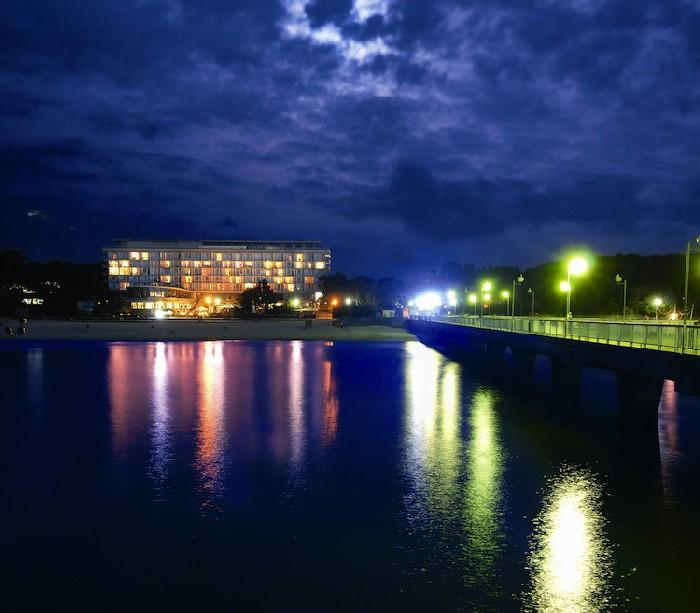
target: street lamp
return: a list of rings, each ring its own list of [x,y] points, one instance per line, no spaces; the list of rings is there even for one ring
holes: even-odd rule
[[[534,312],[535,296],[535,292],[530,286],[527,291],[531,296],[531,317],[534,317]]]
[[[453,290],[448,290],[447,295],[448,301],[448,305],[451,307],[456,307],[457,305],[457,295],[455,291]]]
[[[492,283],[489,281],[485,281],[482,285],[481,292],[482,290],[482,301],[481,314],[483,317],[484,300],[487,304],[488,309],[488,303],[491,297],[490,293],[492,289]]]
[[[559,290],[567,295],[566,305],[565,322],[565,336],[569,335],[568,334],[568,325],[569,311],[570,299],[571,285],[569,281],[563,280],[559,282]]]
[[[625,321],[626,317],[626,310],[627,288],[627,280],[623,278],[620,274],[616,274],[615,281],[618,285],[623,284],[623,303],[622,320]]]
[[[471,293],[468,298],[469,302],[469,303],[474,305],[474,314],[476,317],[477,313],[477,303],[478,299],[477,294],[473,293]]]
[[[655,308],[655,320],[658,320],[658,312],[659,308],[663,305],[663,300],[659,297],[655,297],[652,301],[652,303]]]
[[[517,278],[513,282],[513,290],[512,294],[513,298],[512,303],[512,317],[515,318],[515,305],[517,293],[516,292],[517,286],[523,283],[525,279],[523,275],[519,274]]]
[[[688,308],[689,275],[690,261],[691,245],[691,241],[688,241],[686,246],[685,269],[684,297],[684,320],[687,320],[688,314],[689,313]],[[695,239],[699,246],[700,244],[700,234]]]
[[[567,295],[565,326],[566,335],[568,335],[569,321],[571,310],[571,294],[572,290],[571,279],[572,276],[580,276],[586,273],[588,269],[588,261],[582,257],[578,256],[570,260],[567,266],[567,280],[565,283],[566,290],[560,283],[560,288],[562,291],[566,291]]]
[[[510,315],[509,314],[509,309],[510,299],[509,301],[510,294],[507,290],[503,290],[501,294],[502,298],[506,298],[506,316]]]

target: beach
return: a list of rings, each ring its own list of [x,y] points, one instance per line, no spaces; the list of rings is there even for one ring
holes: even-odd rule
[[[371,325],[335,327],[330,320],[304,320],[296,319],[265,320],[205,319],[200,321],[175,319],[171,320],[109,321],[30,320],[25,324],[14,318],[4,318],[2,322],[2,339],[7,342],[22,340],[51,340],[158,341],[169,340],[188,341],[211,340],[311,340],[348,341],[402,341],[415,340],[414,336],[402,328],[383,325]],[[26,335],[18,333],[21,327],[26,328]],[[12,329],[13,335],[5,334],[8,327]],[[310,329],[305,326],[307,321],[312,321]]]

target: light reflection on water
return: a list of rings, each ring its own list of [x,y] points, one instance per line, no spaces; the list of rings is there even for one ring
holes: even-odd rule
[[[156,343],[153,364],[153,415],[152,438],[151,473],[159,489],[165,486],[167,475],[167,469],[170,459],[170,423],[168,389],[168,375],[167,346],[165,342]]]
[[[209,495],[217,496],[221,494],[223,485],[225,437],[224,426],[224,414],[226,399],[226,373],[223,354],[223,342],[205,342],[199,356],[198,374],[199,390],[197,437],[197,449],[195,463],[201,491]]]
[[[528,426],[537,436],[535,443],[523,436],[509,411],[520,406],[504,391],[477,384],[467,369],[420,343],[406,343],[385,361],[392,380],[380,389],[359,389],[357,373],[367,378],[366,354],[338,351],[330,344],[297,342],[238,343],[218,342],[196,343],[108,344],[105,382],[109,397],[105,419],[112,437],[106,439],[123,493],[143,474],[140,493],[153,491],[154,500],[179,504],[195,493],[195,510],[208,520],[211,508],[223,517],[229,504],[257,504],[255,488],[268,498],[294,492],[294,503],[301,509],[307,499],[323,507],[327,497],[340,495],[313,478],[325,470],[329,482],[351,483],[373,459],[401,458],[383,473],[398,495],[388,503],[376,489],[357,503],[370,508],[377,500],[397,514],[391,519],[401,526],[400,547],[409,552],[413,580],[420,585],[420,574],[451,589],[462,590],[484,605],[515,601],[519,593],[530,611],[594,611],[608,608],[612,602],[612,543],[623,545],[619,517],[604,517],[602,478],[587,469],[562,469],[541,492],[543,480],[567,462],[595,466],[595,444],[574,459],[565,444],[553,444],[547,417],[528,416]],[[678,396],[667,383],[662,396],[659,433],[666,502],[671,505],[684,495],[676,481],[678,467],[693,450],[680,437]],[[39,402],[55,383],[46,379],[51,352],[41,348],[21,357],[26,371],[28,400]],[[382,449],[395,447],[396,455],[380,455],[366,442],[380,439]],[[514,483],[514,466],[521,458],[525,467],[519,474],[533,483]],[[533,526],[517,505],[524,504],[539,513]],[[606,477],[605,485],[620,501],[621,486]],[[371,396],[376,415],[356,409]],[[385,362],[377,359],[372,368],[384,368]],[[353,526],[359,535],[365,525]]]
[[[112,448],[117,467],[126,466],[129,458],[147,443],[149,459],[147,473],[155,484],[158,498],[165,496],[169,486],[170,470],[175,461],[180,466],[189,453],[204,507],[220,499],[226,488],[228,465],[269,457],[288,467],[292,486],[299,484],[306,471],[309,453],[331,446],[337,437],[340,408],[334,364],[329,355],[333,344],[267,343],[260,354],[257,346],[219,341],[199,343],[110,344],[108,353],[107,368],[110,407]],[[188,436],[180,439],[186,446],[175,453],[175,436],[193,432],[193,448],[188,449]],[[29,365],[37,361],[30,353]],[[264,359],[264,368],[260,370],[260,358]]]
[[[462,424],[462,371],[459,365],[444,358],[441,354],[418,343],[408,343],[407,348],[407,364],[406,469],[411,478],[412,488],[406,499],[408,520],[414,531],[429,534],[439,554],[452,559],[452,564],[462,564],[465,585],[493,593],[499,590],[497,578],[504,539],[503,516],[503,483],[504,461],[494,392],[478,388],[473,392],[466,415],[466,423]],[[461,552],[441,546],[441,542],[455,536],[462,545]]]
[[[467,442],[467,476],[464,499],[465,555],[470,562],[467,583],[471,585],[491,585],[493,590],[498,590],[497,576],[504,540],[503,511],[503,494],[504,453],[499,434],[499,419],[496,407],[496,394],[491,390],[477,389],[473,395],[469,409],[470,432]]]
[[[602,513],[602,488],[593,474],[588,470],[564,468],[550,483],[543,500],[542,510],[536,519],[529,561],[531,572],[532,589],[527,599],[530,610],[554,612],[587,612],[607,610],[610,605],[612,568],[612,549],[605,533],[605,520]]]

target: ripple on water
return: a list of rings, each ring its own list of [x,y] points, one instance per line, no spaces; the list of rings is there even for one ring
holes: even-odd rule
[[[606,522],[602,510],[603,488],[594,474],[590,470],[568,467],[564,467],[547,485],[541,511],[535,520],[534,532],[530,542],[529,565],[531,572],[530,590],[525,597],[525,610],[548,611],[588,612],[605,610],[611,606],[612,547],[605,534]]]

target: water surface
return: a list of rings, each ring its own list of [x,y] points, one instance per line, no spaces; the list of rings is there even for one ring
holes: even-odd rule
[[[14,608],[166,610],[180,609],[427,610],[693,610],[695,603],[700,499],[696,491],[700,456],[700,400],[664,388],[658,431],[638,438],[617,427],[614,380],[602,373],[586,372],[582,397],[578,404],[524,384],[508,385],[509,371],[487,378],[419,343],[338,343],[286,342],[56,343],[5,345],[0,351],[2,379],[2,599]]]

